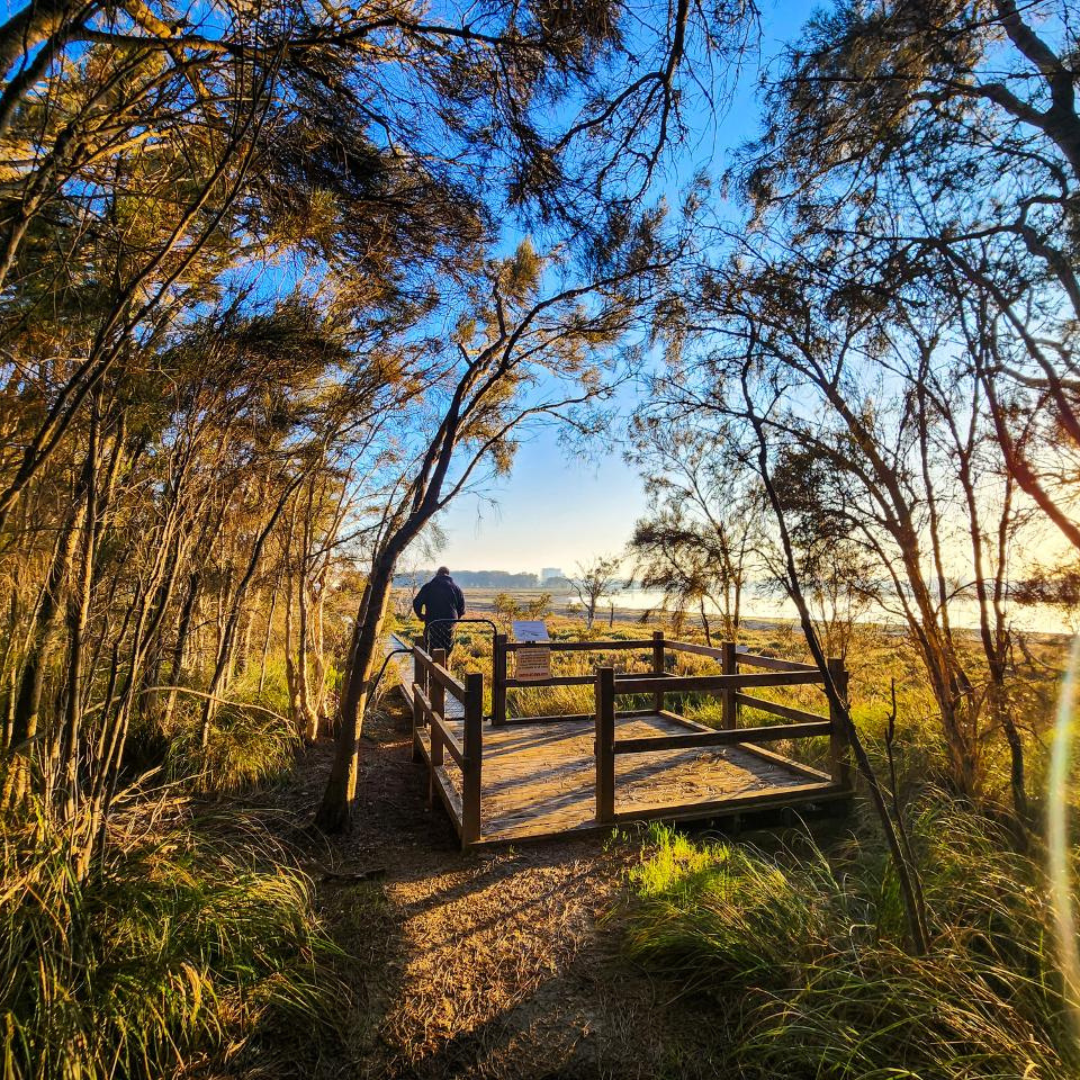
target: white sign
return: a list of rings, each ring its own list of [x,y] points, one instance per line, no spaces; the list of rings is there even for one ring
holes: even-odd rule
[[[539,646],[515,651],[515,677],[521,681],[546,680],[550,677],[550,649],[544,646]]]
[[[538,642],[550,640],[546,626],[543,621],[513,621],[512,628],[514,640],[520,642]]]

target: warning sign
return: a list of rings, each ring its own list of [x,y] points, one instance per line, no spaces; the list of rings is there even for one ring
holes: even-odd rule
[[[544,645],[520,650],[515,653],[515,675],[517,679],[524,681],[534,681],[545,680],[550,677],[550,649]]]

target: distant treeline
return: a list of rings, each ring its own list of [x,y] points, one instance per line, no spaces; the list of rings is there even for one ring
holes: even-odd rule
[[[459,586],[464,587],[507,589],[523,589],[538,588],[540,584],[538,574],[523,572],[514,573],[502,571],[486,570],[472,571],[468,570],[452,571],[452,576]],[[434,568],[405,574],[397,574],[394,579],[395,585],[408,586],[427,581],[436,574]],[[547,587],[564,579],[549,579],[543,583]]]

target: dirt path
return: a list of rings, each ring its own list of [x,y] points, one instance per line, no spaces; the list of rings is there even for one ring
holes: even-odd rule
[[[379,881],[358,883],[332,876],[320,883],[320,906],[339,943],[352,957],[342,968],[354,995],[343,1045],[309,1075],[317,1077],[397,1078],[498,1077],[544,1080],[578,1077],[636,1078],[709,1074],[699,1053],[690,1068],[672,1048],[685,1044],[686,1002],[674,1011],[664,1006],[665,991],[617,956],[615,933],[598,922],[612,906],[638,845],[584,840],[462,856],[440,806],[428,810],[424,771],[410,762],[407,739],[387,715],[368,724],[362,754],[360,811],[356,831],[314,854],[341,874],[378,867],[386,870]],[[312,750],[290,798],[314,806],[327,770],[330,744]]]

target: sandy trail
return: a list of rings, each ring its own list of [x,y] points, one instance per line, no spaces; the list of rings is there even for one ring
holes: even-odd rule
[[[355,883],[333,876],[319,884],[320,906],[335,936],[352,957],[342,968],[354,996],[340,1052],[320,1062],[310,1076],[384,1078],[500,1077],[533,1080],[580,1077],[632,1078],[707,1075],[707,1062],[697,1055],[692,1069],[672,1047],[685,1044],[686,1002],[671,1010],[664,1005],[666,991],[625,962],[617,953],[617,933],[601,921],[617,901],[627,867],[639,851],[637,844],[584,840],[511,848],[462,857],[441,807],[427,808],[425,772],[409,760],[408,740],[383,714],[368,724],[363,744],[360,811],[353,834],[313,849],[313,858],[343,874],[378,867],[386,874],[375,882]],[[289,797],[295,806],[316,804],[332,749],[328,742],[310,751]]]

